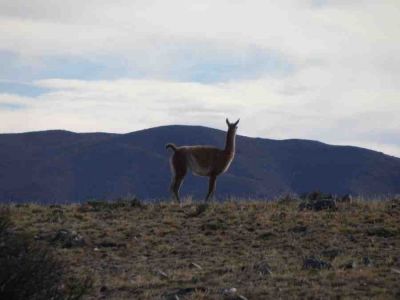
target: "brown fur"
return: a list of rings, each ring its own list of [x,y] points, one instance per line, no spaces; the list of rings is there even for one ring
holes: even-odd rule
[[[170,191],[175,195],[176,199],[180,202],[179,194],[179,190],[188,169],[191,170],[194,175],[209,177],[209,188],[206,198],[206,202],[215,193],[216,183],[217,176],[225,172],[229,167],[235,155],[235,139],[238,121],[232,124],[227,120],[228,130],[224,149],[219,149],[215,147],[197,145],[199,146],[184,146],[178,147],[171,143],[166,145],[166,148],[171,148],[174,152],[170,160],[171,168],[173,175]]]

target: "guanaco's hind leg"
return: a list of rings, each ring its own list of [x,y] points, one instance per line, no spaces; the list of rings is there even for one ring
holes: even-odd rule
[[[187,171],[186,163],[184,159],[179,153],[175,152],[175,153],[171,159],[171,167],[173,174],[173,176],[171,184],[170,189],[173,194],[178,202],[180,203],[179,191]]]
[[[208,193],[205,199],[206,202],[213,196],[216,188],[216,178],[218,178],[214,175],[213,175],[209,177],[209,186]]]
[[[178,202],[181,203],[179,195],[179,191],[182,184],[184,178],[183,176],[179,176],[179,177],[175,175],[172,181],[171,186],[171,190],[175,197]]]

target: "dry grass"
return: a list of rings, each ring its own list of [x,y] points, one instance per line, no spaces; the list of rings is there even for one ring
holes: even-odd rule
[[[176,293],[180,299],[222,299],[224,289],[237,288],[237,295],[242,295],[249,299],[342,298],[346,299],[361,298],[395,299],[400,297],[400,274],[393,270],[400,270],[400,205],[394,205],[390,202],[365,202],[341,203],[337,211],[301,211],[297,209],[298,202],[231,201],[207,206],[190,202],[181,207],[175,204],[166,203],[139,205],[65,205],[59,206],[11,205],[12,219],[18,231],[28,232],[33,235],[52,236],[60,229],[70,229],[82,235],[86,243],[80,247],[64,248],[50,243],[78,275],[91,274],[94,281],[94,288],[89,299],[172,299]],[[315,257],[331,264],[331,269],[303,269],[303,260],[308,257]],[[266,273],[262,266],[268,266],[272,274]]]

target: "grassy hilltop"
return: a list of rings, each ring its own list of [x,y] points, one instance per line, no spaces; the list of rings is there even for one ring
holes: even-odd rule
[[[240,201],[209,204],[188,203],[181,206],[172,203],[142,204],[135,200],[113,202],[92,202],[81,205],[66,205],[44,206],[32,204],[8,206],[15,231],[27,233],[38,243],[46,244],[55,251],[57,256],[66,262],[72,273],[81,278],[89,274],[94,284],[87,297],[91,299],[233,299],[348,298],[400,298],[400,201],[339,203],[336,210],[299,210],[299,201],[286,200],[272,202]]]

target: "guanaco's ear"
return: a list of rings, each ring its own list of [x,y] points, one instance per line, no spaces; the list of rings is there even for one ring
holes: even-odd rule
[[[228,118],[226,118],[226,123],[228,126],[228,128],[231,124],[229,122]]]
[[[233,125],[237,126],[238,122],[239,124],[240,119],[240,117]]]

